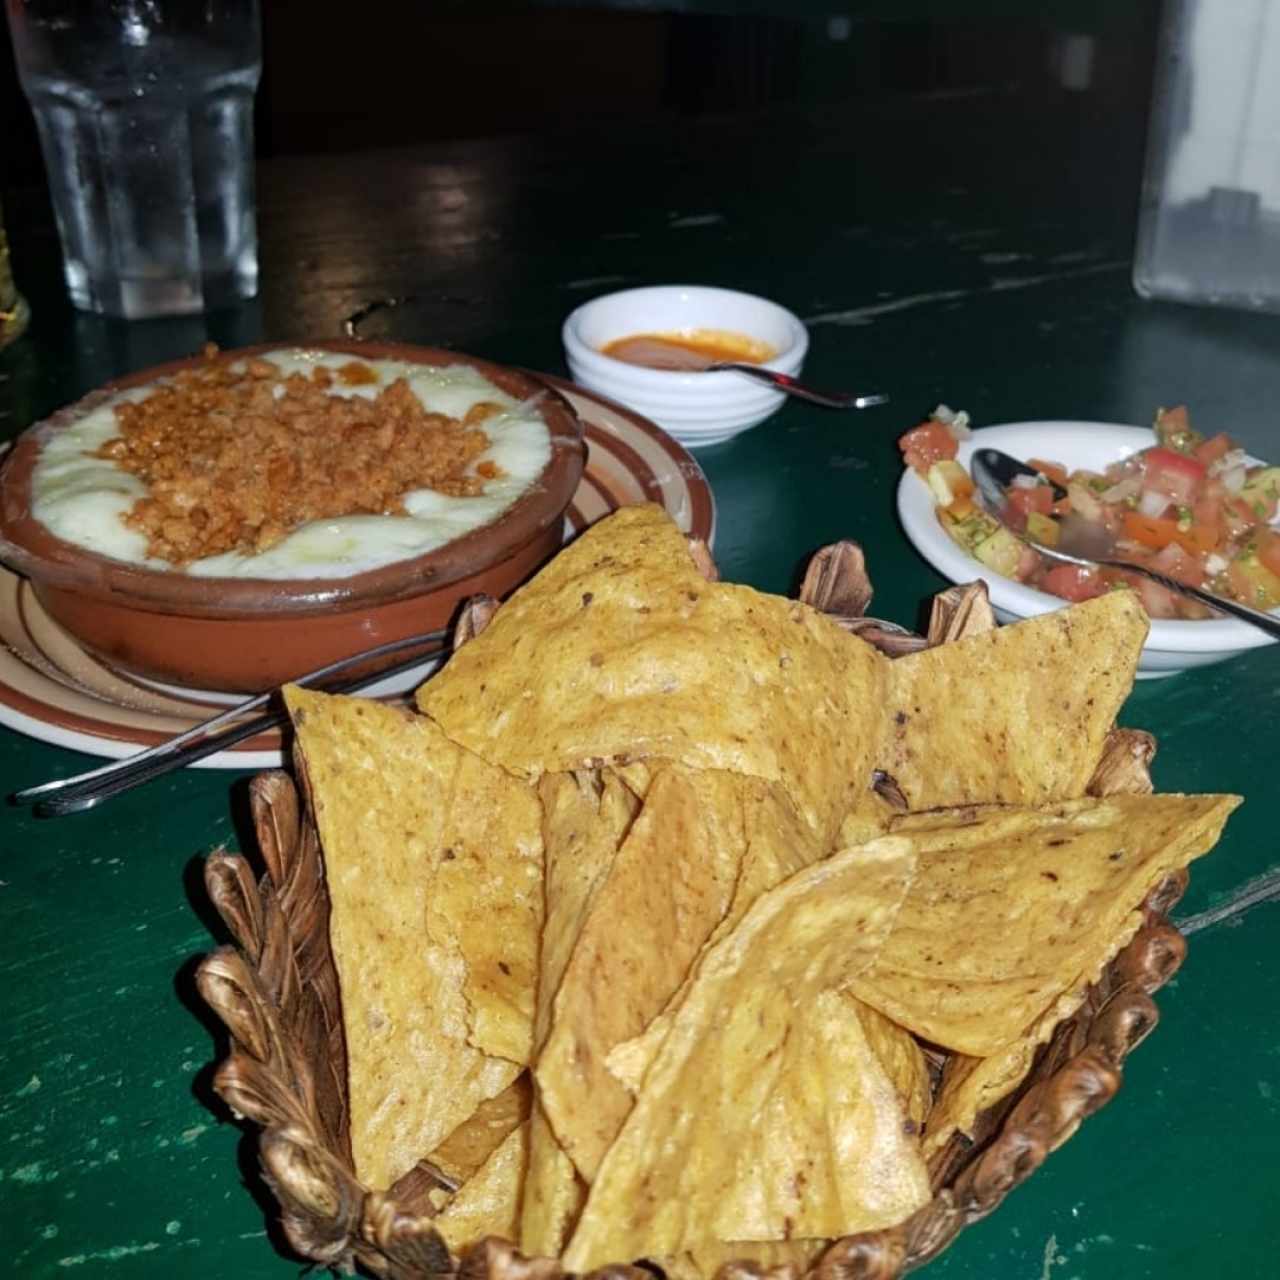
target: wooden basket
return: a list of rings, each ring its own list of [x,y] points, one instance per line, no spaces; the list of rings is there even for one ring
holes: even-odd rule
[[[458,1262],[435,1231],[429,1191],[443,1184],[422,1164],[385,1191],[370,1191],[357,1181],[351,1156],[346,1105],[346,1058],[336,971],[329,943],[329,907],[318,838],[307,800],[305,768],[295,761],[301,792],[285,772],[261,773],[251,784],[253,816],[265,870],[258,880],[240,855],[211,854],[204,873],[210,897],[240,946],[215,950],[199,966],[198,989],[230,1031],[232,1050],[217,1071],[214,1087],[235,1113],[261,1125],[260,1154],[264,1175],[280,1203],[284,1232],[299,1255],[349,1273],[357,1264],[390,1280],[458,1275],[459,1280],[555,1280],[564,1274],[557,1260],[524,1258],[509,1242],[487,1238]],[[1124,1059],[1158,1022],[1152,994],[1176,972],[1185,955],[1185,940],[1166,918],[1188,883],[1185,870],[1166,879],[1144,902],[1145,923],[1092,987],[1078,1013],[1058,1026],[1018,1090],[979,1117],[972,1139],[957,1133],[930,1163],[933,1200],[897,1227],[839,1239],[805,1273],[817,1280],[894,1280],[934,1259],[965,1226],[989,1214],[1119,1088]],[[936,598],[927,638],[863,616],[871,595],[858,547],[844,542],[817,553],[800,596],[893,656],[988,629],[995,623],[982,583],[952,589]],[[1148,767],[1156,746],[1149,734],[1116,729],[1089,788],[1090,795],[1151,791]],[[486,600],[467,610],[454,643],[463,643],[486,623],[494,605]],[[619,1263],[592,1275],[653,1280],[653,1270]],[[743,1261],[722,1267],[722,1280],[761,1276],[763,1268]],[[798,1267],[772,1268],[770,1280],[800,1280]],[[704,553],[699,559],[709,577],[715,572]]]

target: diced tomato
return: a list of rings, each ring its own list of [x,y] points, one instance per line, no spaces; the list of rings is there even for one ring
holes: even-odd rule
[[[1048,485],[1037,485],[1033,487],[1012,487],[1007,492],[1007,506],[1020,514],[1025,523],[1025,516],[1033,512],[1049,516],[1054,506],[1052,490]]]
[[[1220,432],[1205,440],[1196,447],[1192,456],[1206,468],[1236,447],[1234,441],[1224,433]]]
[[[1144,488],[1165,495],[1178,504],[1190,506],[1200,497],[1206,478],[1206,467],[1193,458],[1172,449],[1158,447],[1149,450],[1143,455],[1144,477]]]
[[[1069,476],[1066,467],[1058,463],[1033,458],[1028,460],[1026,465],[1038,471],[1054,483],[1063,488],[1067,487]]]
[[[959,443],[944,424],[931,418],[904,434],[898,442],[906,462],[922,476],[926,476],[930,466],[937,461],[956,458]]]
[[[1151,618],[1175,618],[1179,616],[1179,596],[1151,580],[1138,575],[1125,575],[1138,593],[1142,603]]]
[[[1164,548],[1149,560],[1150,567],[1185,585],[1201,586],[1206,578],[1201,561],[1174,541]]]
[[[1193,520],[1187,528],[1181,528],[1177,520],[1147,517],[1131,511],[1124,514],[1122,522],[1122,536],[1145,546],[1158,550],[1173,544],[1178,545],[1190,554],[1203,554],[1213,549],[1219,542],[1220,527],[1216,525],[1200,525]]]
[[[1043,589],[1070,602],[1078,602],[1090,599],[1105,593],[1106,588],[1097,570],[1067,564],[1055,567],[1047,572],[1042,580]]]
[[[1174,540],[1176,544],[1192,555],[1203,555],[1213,550],[1219,543],[1219,529],[1212,526],[1199,525],[1193,521],[1188,529],[1179,528]]]
[[[1161,549],[1176,539],[1178,532],[1177,522],[1173,520],[1145,516],[1135,511],[1126,511],[1122,523],[1123,536],[1150,548]]]
[[[1207,544],[1204,549],[1208,550],[1220,544],[1223,539],[1224,525],[1223,500],[1221,496],[1209,492],[1192,506],[1193,529],[1198,530]]]

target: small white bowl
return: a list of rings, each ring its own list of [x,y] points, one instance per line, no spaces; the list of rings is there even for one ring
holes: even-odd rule
[[[596,298],[570,313],[561,331],[572,381],[610,397],[657,422],[681,443],[694,447],[720,443],[762,422],[780,407],[786,394],[734,371],[685,373],[635,366],[602,354],[601,347],[629,335],[707,329],[737,332],[767,343],[779,353],[762,366],[795,377],[801,370],[809,341],[805,327],[794,314],[766,299],[738,291],[695,285],[670,285],[626,290]]]
[[[983,447],[996,448],[1022,460],[1032,457],[1059,462],[1071,469],[1099,470],[1157,442],[1153,430],[1114,424],[1066,421],[1039,421],[983,427],[960,445],[957,459],[968,468],[973,450]],[[932,566],[953,582],[986,581],[995,613],[1006,622],[1066,607],[1061,599],[991,572],[952,541],[937,519],[934,500],[924,481],[909,468],[900,479],[897,497],[898,514],[910,541]],[[1248,650],[1275,642],[1266,634],[1244,622],[1226,617],[1200,621],[1154,619],[1139,664],[1138,678],[1163,677],[1185,669],[1220,662]]]

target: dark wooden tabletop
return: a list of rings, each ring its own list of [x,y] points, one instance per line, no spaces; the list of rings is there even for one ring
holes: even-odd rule
[[[784,593],[815,546],[845,536],[866,546],[879,614],[909,624],[941,581],[914,553],[895,522],[896,436],[940,401],[968,409],[978,423],[1053,417],[1146,423],[1157,405],[1186,401],[1203,424],[1231,431],[1260,456],[1280,457],[1280,319],[1146,303],[1134,297],[1130,274],[1142,131],[1063,98],[1027,103],[986,96],[597,130],[585,119],[573,133],[271,161],[259,173],[262,297],[238,311],[195,320],[127,325],[72,313],[60,292],[56,242],[36,197],[9,203],[17,272],[34,305],[30,336],[0,356],[0,433],[9,434],[110,376],[192,351],[208,338],[226,344],[339,334],[345,318],[372,300],[412,295],[417,301],[370,317],[361,332],[441,344],[502,361],[562,374],[559,323],[577,302],[624,285],[687,281],[733,286],[774,297],[805,319],[813,340],[806,373],[815,384],[888,392],[889,408],[839,415],[793,402],[760,429],[699,455],[720,506],[717,558],[726,577]],[[209,1077],[222,1041],[192,991],[193,962],[220,937],[199,884],[202,853],[246,840],[244,775],[191,770],[79,817],[43,823],[13,808],[0,812],[0,1229],[15,1276],[297,1276],[300,1264],[281,1246],[248,1141],[210,1092]],[[1222,905],[1224,917],[1195,933],[1182,975],[1159,997],[1163,1023],[1130,1061],[1123,1091],[991,1218],[966,1232],[928,1274],[960,1280],[1084,1280],[1275,1275],[1280,1234],[1274,1154],[1280,1147],[1280,984],[1271,943],[1277,907],[1236,910],[1251,885],[1280,866],[1273,810],[1280,648],[1264,648],[1224,665],[1138,686],[1121,718],[1160,737],[1155,779],[1161,791],[1241,791],[1248,799],[1215,854],[1196,867],[1184,915]],[[90,766],[89,759],[0,728],[0,774],[6,791]]]

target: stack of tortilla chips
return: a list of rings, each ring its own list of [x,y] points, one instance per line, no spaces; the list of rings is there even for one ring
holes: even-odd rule
[[[356,1173],[370,1188],[386,1188],[425,1160],[458,1190],[438,1197],[436,1225],[453,1250],[495,1234],[577,1271],[644,1258],[678,1277],[709,1276],[730,1257],[772,1264],[808,1260],[837,1236],[896,1225],[930,1200],[927,1159],[1025,1078],[1036,1052],[1141,924],[1140,902],[1170,872],[1211,848],[1237,799],[1227,796],[1084,796],[1131,681],[1148,624],[1128,592],[892,661],[803,604],[704,579],[670,519],[651,507],[624,510],[589,531],[522,590],[418,694],[419,713],[294,689],[287,691],[323,848],[348,1050],[350,1126]],[[871,787],[877,771],[892,775],[909,811],[894,811]],[[924,1048],[948,1054],[941,1080],[931,1077]]]

